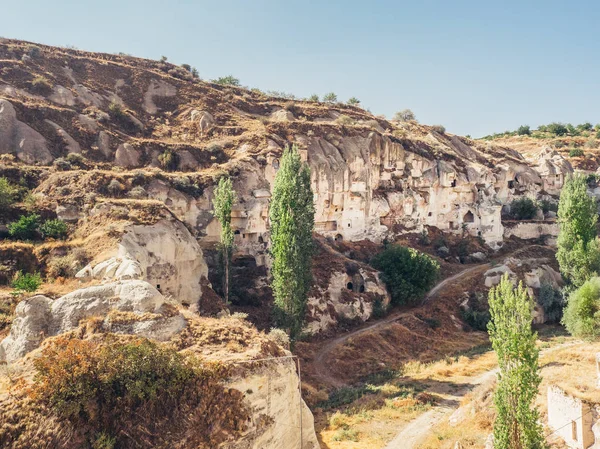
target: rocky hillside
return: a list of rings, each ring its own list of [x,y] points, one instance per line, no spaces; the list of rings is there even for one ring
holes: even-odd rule
[[[207,359],[251,364],[223,381],[222,388],[235,390],[239,417],[207,444],[233,448],[292,448],[300,438],[305,448],[317,447],[311,415],[300,397],[295,362],[276,333],[268,338],[236,315],[221,326],[215,316],[226,317],[232,311],[246,312],[256,327],[269,331],[270,314],[268,206],[283,147],[295,144],[310,167],[316,207],[314,281],[309,300],[306,333],[320,334],[350,323],[366,321],[391,300],[377,272],[367,263],[383,242],[447,234],[450,240],[467,242],[461,251],[437,244],[436,256],[448,263],[481,262],[511,239],[546,239],[550,244],[557,229],[552,210],[540,211],[532,220],[516,221],[509,215],[512,200],[525,196],[554,205],[565,178],[574,170],[568,160],[549,146],[523,155],[510,146],[451,135],[437,127],[385,120],[355,106],[275,98],[258,91],[200,81],[187,69],[167,62],[57,48],[11,40],[0,40],[0,175],[19,191],[18,199],[0,211],[0,294],[5,338],[0,345],[0,360],[23,367],[23,383],[31,382],[31,358],[61,335],[95,339],[100,335],[133,335],[169,343],[180,351],[197,353]],[[230,306],[219,298],[221,280],[216,245],[221,229],[211,213],[214,185],[226,173],[232,177],[236,194],[232,223],[236,237]],[[8,239],[8,224],[35,214],[40,224],[58,219],[68,224],[64,239],[39,238]],[[18,272],[39,273],[44,281],[36,294],[13,298],[7,285]],[[30,427],[0,436],[0,442],[26,440]],[[9,394],[0,398],[19,408]],[[242,426],[245,409],[253,412]],[[15,418],[0,415],[0,424]]]

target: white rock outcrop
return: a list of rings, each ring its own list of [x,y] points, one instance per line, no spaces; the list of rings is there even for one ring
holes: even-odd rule
[[[201,134],[204,134],[211,130],[215,125],[215,120],[213,116],[209,112],[205,111],[192,110],[190,114],[191,120],[198,128]]]
[[[162,80],[152,80],[144,96],[144,100],[143,105],[145,111],[150,114],[156,114],[159,110],[159,109],[154,102],[154,97],[171,97],[176,95],[177,91],[176,87]]]
[[[228,386],[245,393],[245,401],[251,409],[251,419],[248,429],[245,434],[234,443],[225,444],[223,448],[232,449],[244,448],[251,449],[318,449],[319,447],[314,428],[314,419],[310,410],[304,402],[301,396],[299,379],[297,374],[295,360],[290,357],[266,361],[258,365],[248,373],[231,381]]]
[[[38,347],[45,338],[63,333],[76,328],[82,320],[93,317],[102,317],[107,330],[116,333],[131,333],[158,340],[167,340],[185,327],[186,322],[182,315],[162,314],[166,302],[162,294],[147,282],[139,280],[129,280],[88,287],[70,293],[54,301],[49,298],[40,295],[25,299],[18,304],[9,335],[0,344],[0,361],[12,362]],[[112,310],[133,313],[132,319],[123,324],[112,324],[110,314]]]
[[[26,163],[31,164],[48,164],[52,162],[53,158],[48,148],[45,138],[32,128],[20,121],[16,117],[16,112],[12,104],[8,101],[4,99],[0,99],[0,154],[16,153],[17,158]]]
[[[126,227],[118,245],[117,254],[98,263],[86,266],[76,276],[83,279],[92,278],[106,281],[115,280],[142,279],[157,287],[163,294],[172,296],[175,301],[184,304],[195,304],[202,296],[201,280],[208,277],[208,268],[204,260],[202,250],[195,239],[181,222],[167,219],[163,219],[152,225],[133,225]]]

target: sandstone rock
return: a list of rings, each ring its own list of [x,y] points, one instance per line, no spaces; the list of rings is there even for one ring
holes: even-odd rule
[[[51,125],[56,131],[63,141],[69,154],[74,153],[81,154],[81,149],[79,143],[74,139],[61,127],[57,124],[51,121],[46,119],[45,122]]]
[[[134,333],[150,338],[161,340],[167,340],[185,327],[185,320],[181,315],[163,316],[162,311],[165,301],[161,293],[147,282],[138,280],[129,280],[84,288],[70,293],[54,301],[41,295],[24,300],[17,306],[15,319],[9,334],[0,344],[0,361],[12,362],[39,346],[44,338],[66,332],[77,327],[81,320],[96,316],[105,317],[113,310],[132,313],[137,318],[126,324],[111,323],[109,318],[104,319],[108,330],[123,333]],[[153,314],[148,318],[147,313]]]
[[[106,158],[110,158],[112,156],[112,152],[110,146],[110,135],[105,131],[100,131],[99,136],[98,134],[97,146],[99,150],[103,153]]]
[[[52,300],[42,295],[32,297],[22,300],[17,306],[15,312],[15,317],[13,320],[10,333],[0,344],[0,361],[13,361],[39,346],[45,337],[47,330],[47,323],[50,321]]]
[[[80,84],[74,84],[73,88],[77,94],[77,101],[87,106],[93,105],[98,108],[102,107],[104,103],[104,98],[99,94],[92,91],[86,87]]]
[[[197,242],[181,222],[164,219],[153,225],[131,225],[126,228],[119,244],[117,255],[92,266],[85,267],[75,276],[83,279],[90,278],[108,280],[143,279],[156,286],[160,291],[172,296],[177,302],[185,304],[195,304],[202,296],[201,280],[208,277],[208,268],[204,260],[202,251]]]
[[[55,103],[59,104],[63,106],[74,106],[75,102],[75,97],[72,92],[68,89],[64,87],[59,85],[54,85],[52,94],[48,98]]]
[[[80,216],[79,208],[75,205],[71,204],[61,204],[57,206],[55,211],[58,219],[68,222],[75,222],[79,220]]]
[[[215,125],[215,120],[213,116],[209,112],[205,111],[191,110],[191,121],[197,124],[199,130],[202,135],[210,131]]]
[[[482,252],[476,252],[470,255],[470,257],[475,261],[480,262],[484,262],[487,258],[486,254]]]
[[[270,118],[270,120],[275,121],[291,121],[295,120],[293,113],[284,109],[280,109],[271,113]]]
[[[94,133],[98,131],[98,123],[92,118],[88,116],[83,114],[79,114],[78,116],[78,120],[84,128],[90,132]]]
[[[140,152],[128,143],[124,143],[119,145],[116,151],[115,156],[115,163],[120,166],[127,168],[131,168],[138,167],[140,163]]]
[[[143,106],[145,111],[150,114],[156,114],[159,110],[154,101],[154,97],[160,96],[161,97],[170,97],[176,95],[177,91],[174,86],[162,80],[152,80],[144,96],[144,101]]]
[[[22,161],[29,164],[48,164],[54,160],[47,147],[46,141],[42,135],[24,123],[17,120],[15,110],[11,103],[4,99],[0,99],[0,154],[4,154],[16,152],[17,157]]]
[[[198,162],[190,152],[186,150],[178,151],[179,159],[179,170],[183,171],[192,170],[196,170],[201,167]]]

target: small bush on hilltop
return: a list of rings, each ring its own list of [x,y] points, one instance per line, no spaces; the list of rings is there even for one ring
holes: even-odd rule
[[[531,130],[529,125],[521,125],[517,130],[517,134],[520,135],[531,135]]]
[[[231,75],[227,75],[229,76],[220,77],[211,81],[212,82],[216,84],[232,86],[240,86],[240,80],[236,78]]]
[[[16,274],[10,286],[19,292],[33,292],[38,289],[42,282],[41,277],[39,273],[24,273],[20,271],[16,273]]]
[[[25,215],[20,217],[18,221],[9,224],[8,227],[9,234],[13,239],[22,240],[32,240],[38,238],[38,230],[40,222],[40,216],[37,214],[31,214],[29,215]]]
[[[329,103],[333,103],[337,102],[337,96],[335,93],[331,92],[326,94],[323,96],[323,101]]]
[[[397,112],[394,117],[394,120],[406,122],[407,121],[416,121],[416,118],[414,113],[409,109],[404,109],[404,110]]]
[[[347,102],[348,104],[352,106],[356,106],[360,105],[361,102],[355,97],[351,97]]]
[[[439,276],[439,263],[427,255],[410,248],[403,247],[398,245],[391,245],[372,259],[371,265],[382,273],[381,277],[390,292],[393,304],[403,304],[417,301],[423,297],[428,290],[432,288]]]
[[[430,128],[432,128],[432,130],[440,134],[445,134],[446,130],[444,126],[442,125],[434,125]]]
[[[535,202],[530,198],[526,197],[522,197],[512,201],[510,205],[510,212],[512,217],[518,220],[524,220],[533,219],[535,216],[538,208]]]
[[[308,99],[308,101],[313,102],[319,102],[319,96],[316,94],[311,95]]]
[[[562,322],[571,335],[581,338],[586,338],[590,339],[595,338],[600,334],[600,278],[594,277],[587,281],[578,289],[572,292],[569,296],[562,320]]]
[[[561,123],[552,123],[548,125],[545,128],[548,132],[557,136],[562,136],[567,134],[568,130],[567,126]]]

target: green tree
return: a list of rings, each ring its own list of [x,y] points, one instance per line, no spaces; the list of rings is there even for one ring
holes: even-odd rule
[[[323,96],[323,101],[329,103],[333,103],[337,102],[337,96],[335,93],[331,92],[326,94]]]
[[[392,303],[397,304],[404,304],[422,299],[426,292],[432,288],[439,276],[439,264],[431,257],[414,249],[396,245],[388,245],[385,250],[374,257],[371,262],[372,266],[381,271],[381,278],[384,282],[391,295]]]
[[[355,97],[351,97],[347,102],[349,105],[356,106],[360,105],[360,100],[359,100]]]
[[[511,216],[518,220],[526,220],[533,219],[536,215],[538,208],[536,204],[531,198],[527,197],[520,197],[512,201],[510,205],[510,212]]]
[[[282,156],[280,166],[274,182],[273,194],[269,212],[271,227],[271,253],[273,257],[272,273],[273,277],[272,285],[275,301],[275,317],[280,326],[288,329],[292,338],[296,337],[301,331],[304,320],[307,298],[312,279],[311,270],[311,260],[313,252],[312,234],[315,214],[310,178],[310,170],[307,164],[303,163],[296,145],[285,149]]]
[[[20,188],[14,185],[5,177],[0,177],[0,213],[2,213],[8,209],[13,203],[17,201],[20,195]]]
[[[564,310],[562,321],[569,333],[576,337],[589,339],[597,337],[600,333],[600,278],[594,277],[587,281],[579,288],[571,293],[568,299],[567,305]]]
[[[600,272],[600,247],[597,237],[597,208],[596,201],[587,192],[587,182],[584,176],[578,175],[567,180],[561,192],[558,209],[558,218],[560,230],[557,242],[558,248],[556,256],[563,276],[576,287],[581,286],[587,279]]]
[[[59,219],[52,219],[46,221],[39,226],[39,231],[43,238],[47,238],[62,239],[66,238],[68,233],[68,228],[67,224],[63,221]]]
[[[394,116],[394,120],[405,122],[408,121],[416,121],[416,117],[412,110],[408,109],[404,109],[404,110],[397,112]]]
[[[494,448],[499,449],[543,449],[545,445],[542,429],[538,422],[539,416],[538,410],[533,406],[541,380],[539,373],[538,358],[539,352],[535,344],[537,336],[531,329],[533,304],[522,284],[515,289],[506,274],[498,286],[490,290],[489,301],[491,320],[487,327],[493,348],[497,355],[499,367],[498,382],[494,396],[494,402],[497,414],[494,424]]]
[[[212,82],[218,84],[223,85],[236,86],[240,86],[240,80],[232,76],[233,75],[227,75],[229,76],[220,77],[216,79],[212,80]]]
[[[40,216],[37,214],[32,214],[25,216],[21,216],[18,221],[10,223],[8,226],[9,235],[13,238],[17,240],[35,240],[38,236],[38,230],[40,222]]]
[[[531,130],[529,125],[522,125],[518,128],[517,133],[519,135],[531,135]]]
[[[234,201],[235,192],[233,189],[231,178],[227,177],[222,177],[219,182],[214,192],[213,205],[213,214],[221,224],[221,234],[220,238],[223,257],[224,278],[223,287],[225,301],[229,302],[230,262],[233,246],[234,235],[231,226],[231,214]]]

